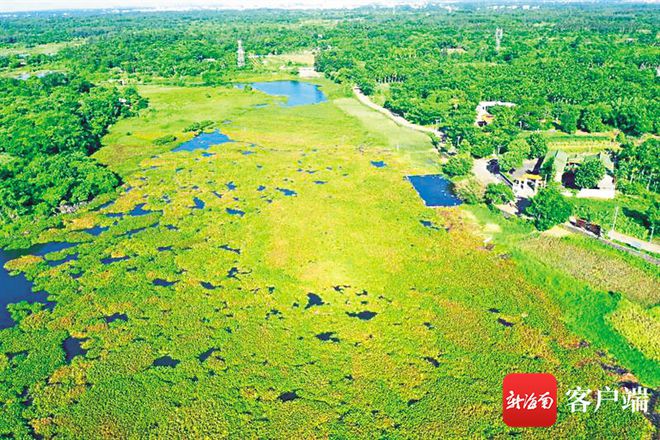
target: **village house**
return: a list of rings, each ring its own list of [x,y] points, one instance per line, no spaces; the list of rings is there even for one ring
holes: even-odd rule
[[[512,189],[516,198],[530,198],[537,194],[539,189],[545,185],[545,181],[537,172],[539,160],[531,159],[523,161],[523,166],[518,168],[508,175],[501,173],[501,175],[505,181]]]
[[[588,160],[597,159],[602,163],[606,171],[604,176],[598,184],[596,188],[589,188],[581,189],[575,196],[579,198],[591,198],[610,199],[614,198],[615,194],[614,165],[610,157],[606,152],[602,152],[593,154],[576,154],[570,155],[564,151],[556,150],[552,150],[547,153],[540,165],[539,169],[551,168],[551,179],[565,187],[566,181],[566,174]]]

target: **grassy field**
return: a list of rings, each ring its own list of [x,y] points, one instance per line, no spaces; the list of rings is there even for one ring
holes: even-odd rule
[[[597,414],[576,415],[560,404],[558,424],[544,431],[508,428],[501,422],[501,389],[503,377],[510,372],[551,372],[559,379],[559,397],[576,384],[593,389],[616,385],[619,378],[603,369],[601,362],[623,362],[647,385],[659,386],[657,363],[627,344],[617,332],[598,334],[617,301],[568,275],[557,278],[552,271],[508,253],[505,241],[494,248],[485,246],[474,219],[499,226],[483,212],[426,208],[404,177],[410,173],[435,171],[424,136],[404,130],[357,104],[345,89],[319,80],[331,100],[318,105],[287,108],[277,105],[278,98],[231,88],[143,86],[139,91],[150,99],[150,109],[138,117],[115,124],[96,157],[123,176],[127,183],[114,204],[96,211],[102,200],[74,214],[63,215],[63,226],[43,232],[40,241],[75,241],[78,246],[44,258],[55,261],[75,251],[78,258],[52,267],[40,257],[23,257],[8,264],[35,280],[35,288],[49,291],[58,305],[51,311],[23,304],[12,309],[19,326],[0,332],[0,369],[1,391],[0,434],[26,438],[32,430],[48,438],[137,438],[147,432],[158,438],[372,438],[461,437],[595,438],[606,432],[614,438],[651,437],[652,428],[643,417],[605,404]],[[171,153],[173,146],[191,137],[181,131],[190,123],[210,119],[235,141],[204,151]],[[77,338],[86,353],[67,360],[61,344],[69,337]],[[178,137],[171,145],[156,147],[152,141],[167,134]],[[530,233],[524,225],[512,225],[506,239]],[[96,238],[80,230],[93,226],[108,227]],[[148,212],[138,217],[126,214],[141,203]],[[586,336],[595,343],[589,347],[579,343]],[[371,161],[385,161],[386,167],[375,168]],[[25,407],[25,395],[34,403]]]
[[[344,98],[335,100],[334,104],[348,114],[358,119],[363,126],[383,145],[387,146],[400,156],[404,156],[412,163],[418,163],[430,172],[439,171],[437,164],[438,157],[437,152],[433,147],[428,136],[422,133],[399,126],[384,115],[374,111],[363,105],[354,98]]]
[[[72,40],[74,41],[61,42],[19,47],[15,46],[9,47],[0,47],[0,56],[5,56],[25,54],[35,55],[44,54],[49,55],[57,53],[64,48],[83,44],[84,40]]]
[[[291,53],[275,55],[269,55],[261,58],[264,65],[272,69],[279,69],[280,67],[301,66],[314,66],[314,55],[310,50],[297,53]]]
[[[508,220],[482,207],[471,207],[469,211],[482,230],[482,234],[508,250],[531,282],[554,292],[553,298],[562,310],[568,327],[588,340],[598,344],[644,382],[655,387],[660,383],[657,355],[657,338],[654,333],[659,321],[660,295],[657,288],[660,270],[657,266],[583,236],[569,233],[556,236],[550,233],[538,234],[527,225],[517,220]]]

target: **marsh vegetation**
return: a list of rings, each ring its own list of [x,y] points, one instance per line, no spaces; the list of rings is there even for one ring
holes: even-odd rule
[[[511,435],[597,438],[604,432],[616,438],[650,437],[655,428],[642,416],[607,405],[587,419],[560,407],[558,423],[547,432],[509,428],[501,422],[501,379],[510,371],[549,371],[558,378],[561,394],[576,383],[599,388],[633,380],[651,388],[660,386],[657,339],[658,269],[585,239],[541,234],[525,221],[505,219],[482,206],[457,206],[430,138],[400,126],[355,100],[349,83],[319,77],[300,82],[295,75],[301,57],[264,57],[269,53],[292,52],[346,36],[346,26],[359,28],[360,19],[335,26],[338,12],[262,12],[250,17],[239,13],[127,14],[124,18],[83,14],[45,32],[40,17],[8,19],[0,38],[6,47],[76,41],[41,61],[28,57],[27,66],[65,69],[63,76],[6,81],[2,87],[35,90],[43,103],[23,113],[37,120],[54,97],[43,91],[56,78],[65,102],[78,107],[61,144],[76,149],[90,145],[75,158],[112,180],[107,187],[79,188],[76,210],[52,210],[73,200],[64,190],[33,186],[49,196],[31,204],[2,225],[0,265],[0,436],[101,438],[160,437],[320,438],[411,437],[499,437]],[[235,68],[235,38],[240,35],[251,46],[248,67]],[[65,164],[74,152],[45,150],[34,153]],[[84,83],[77,75],[88,76],[94,86],[74,100],[71,88]],[[348,16],[387,22],[386,13],[355,11]],[[11,181],[30,192],[34,181],[12,173]],[[88,113],[87,95],[99,93],[98,112]],[[67,111],[56,112],[39,127],[54,127]],[[5,138],[21,119],[0,120]],[[30,162],[33,149],[6,153]],[[12,66],[13,52],[8,51],[7,73],[26,66]],[[124,107],[126,96],[145,104]],[[86,142],[69,141],[72,134],[85,137]],[[70,189],[87,180],[71,178]],[[401,17],[411,20],[416,12],[407,10]],[[442,21],[445,12],[431,11]]]

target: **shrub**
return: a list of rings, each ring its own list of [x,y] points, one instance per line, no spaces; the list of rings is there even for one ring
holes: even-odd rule
[[[560,117],[560,124],[563,131],[569,134],[573,134],[577,129],[578,115],[576,110],[572,108],[565,108]]]
[[[473,159],[468,155],[459,155],[452,157],[444,164],[442,168],[445,174],[451,177],[464,176],[470,173],[472,168],[473,163]]]
[[[503,183],[492,183],[487,185],[485,192],[484,197],[485,202],[492,205],[507,203],[515,199],[515,197],[511,188],[507,185]]]
[[[591,188],[595,187],[605,174],[605,167],[599,159],[593,158],[594,159],[589,159],[580,165],[575,174],[575,185],[579,188]]]
[[[590,108],[587,108],[582,110],[578,123],[579,128],[585,131],[590,133],[597,132],[601,131],[605,129],[601,116],[595,110]]]
[[[176,136],[172,135],[166,135],[156,139],[153,141],[154,145],[158,145],[159,146],[167,144],[176,141]]]
[[[467,178],[454,183],[454,193],[464,202],[468,204],[477,204],[483,202],[485,189],[481,183],[476,178]]]
[[[523,139],[515,139],[508,145],[507,152],[500,156],[498,162],[502,171],[507,171],[522,166],[523,160],[529,156],[530,152],[530,145]]]
[[[547,181],[552,181],[555,175],[556,169],[554,162],[556,160],[552,157],[545,161],[541,166],[540,171],[540,175]]]
[[[481,158],[486,157],[492,154],[494,150],[492,144],[486,141],[482,140],[473,144],[472,143],[470,150],[472,155],[477,158]]]
[[[195,132],[202,131],[211,126],[215,123],[214,122],[210,120],[204,120],[200,122],[196,122],[186,127],[183,131],[186,132]]]
[[[538,194],[531,199],[531,203],[524,212],[534,218],[535,227],[540,230],[546,230],[556,225],[567,221],[572,211],[572,205],[564,199],[557,187],[553,185],[540,190]]]

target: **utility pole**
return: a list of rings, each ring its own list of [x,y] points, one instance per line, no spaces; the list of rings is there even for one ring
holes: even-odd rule
[[[245,66],[245,55],[242,43],[242,40],[238,40],[237,61],[237,65],[240,69],[241,68]]]
[[[615,231],[615,227],[619,210],[619,206],[616,206],[614,216],[612,226],[609,234],[611,237],[611,234]]]
[[[495,32],[496,45],[495,48],[496,52],[498,52],[500,51],[502,36],[503,38],[503,29],[498,27]]]

